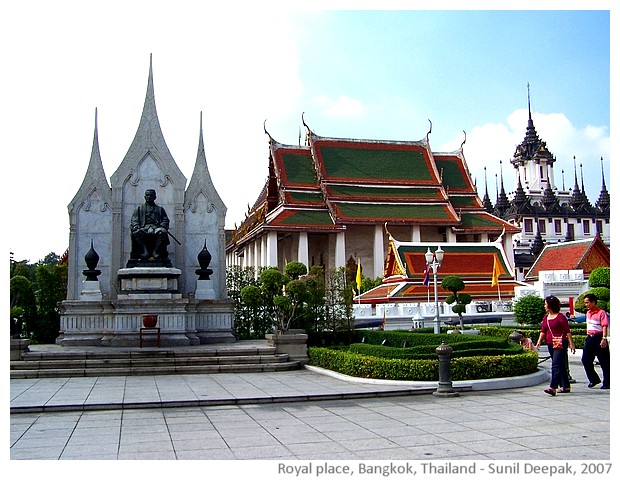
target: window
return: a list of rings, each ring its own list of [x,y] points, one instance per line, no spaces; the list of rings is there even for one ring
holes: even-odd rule
[[[562,234],[562,221],[559,219],[555,219],[554,222],[554,226],[555,234],[558,235]]]
[[[524,221],[525,233],[528,234],[532,234],[533,232],[533,220],[531,219],[525,219]]]
[[[596,223],[596,230],[599,236],[603,237],[603,224],[602,220],[597,220]]]
[[[539,220],[538,224],[539,230],[541,234],[542,235],[546,234],[546,222],[543,220]]]
[[[584,235],[590,235],[590,221],[588,220],[583,220],[583,231]]]

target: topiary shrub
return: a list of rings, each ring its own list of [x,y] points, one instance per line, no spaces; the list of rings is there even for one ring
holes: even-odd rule
[[[589,280],[589,286],[592,288],[599,287],[603,287],[610,288],[610,267],[597,267],[590,273]]]
[[[513,310],[515,315],[515,321],[522,325],[532,325],[541,323],[542,319],[546,312],[544,306],[544,299],[543,299],[537,295],[526,295],[521,297],[515,302],[513,304]]]
[[[610,310],[610,289],[606,287],[596,287],[588,290],[579,296],[575,302],[575,310],[584,314],[587,310],[585,307],[584,300],[585,295],[590,293],[597,295],[597,306],[607,312],[611,311]]]

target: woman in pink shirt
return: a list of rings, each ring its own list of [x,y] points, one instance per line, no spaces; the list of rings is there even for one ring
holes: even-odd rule
[[[555,396],[558,388],[560,393],[570,393],[570,387],[567,366],[567,357],[566,350],[569,345],[571,350],[575,353],[575,348],[567,318],[564,314],[560,313],[560,300],[554,296],[547,296],[544,303],[547,313],[543,318],[541,326],[541,331],[536,346],[538,349],[544,339],[548,347],[552,362],[551,369],[551,378],[550,387],[543,391],[549,395]],[[553,346],[553,337],[561,337],[561,345]]]
[[[610,358],[608,338],[609,319],[605,311],[598,307],[597,302],[597,295],[589,293],[584,296],[584,304],[587,309],[586,317],[587,335],[583,350],[581,361],[589,382],[588,388],[593,388],[601,382],[600,377],[594,367],[594,360],[597,356],[603,375],[603,380],[601,389],[610,389]]]

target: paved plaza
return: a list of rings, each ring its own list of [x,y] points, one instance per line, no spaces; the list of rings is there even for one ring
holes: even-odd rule
[[[11,380],[10,459],[85,460],[123,459],[196,460],[457,460],[605,460],[610,458],[610,390],[588,389],[578,353],[570,356],[571,374],[576,380],[572,393],[549,397],[542,392],[548,384],[546,372],[541,372],[529,386],[502,379],[508,388],[487,390],[498,386],[482,383],[471,389],[456,381],[454,385],[465,389],[459,396],[444,398],[432,394],[438,384],[429,382],[359,382],[309,369],[290,372],[268,373],[19,379]],[[540,365],[547,371],[550,362],[546,361]]]

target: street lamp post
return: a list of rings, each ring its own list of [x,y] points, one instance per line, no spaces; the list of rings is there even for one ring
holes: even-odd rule
[[[434,292],[435,308],[434,331],[435,335],[440,333],[439,309],[438,296],[437,272],[443,260],[444,252],[439,245],[435,252],[431,252],[430,246],[425,254],[425,258],[427,266],[433,270]]]

